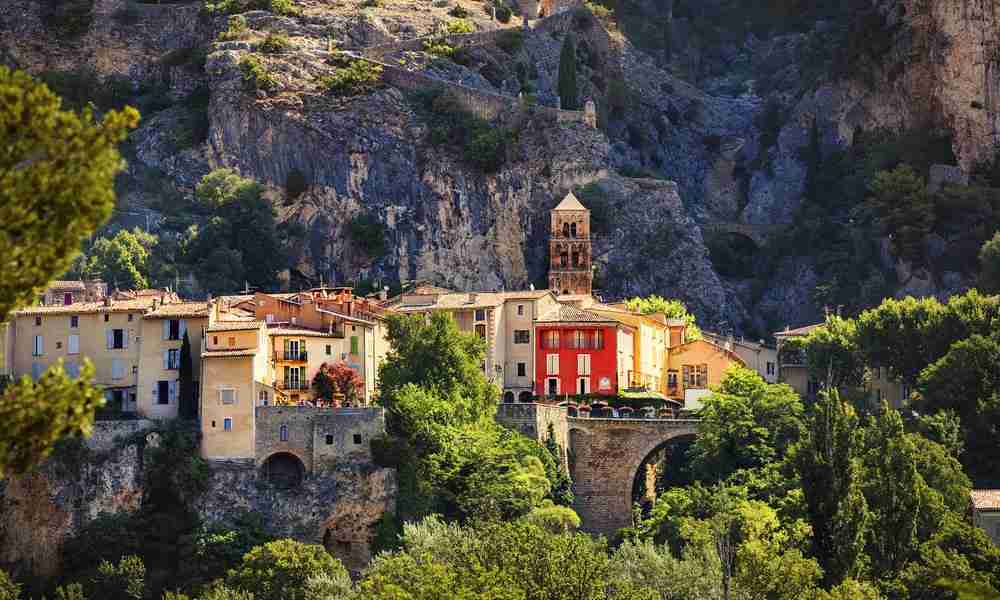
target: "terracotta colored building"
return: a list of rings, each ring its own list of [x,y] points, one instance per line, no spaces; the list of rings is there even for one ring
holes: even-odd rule
[[[536,396],[597,395],[617,395],[627,384],[628,372],[633,368],[634,356],[633,330],[624,324],[599,314],[563,304],[536,318],[534,324],[536,345],[535,390]]]

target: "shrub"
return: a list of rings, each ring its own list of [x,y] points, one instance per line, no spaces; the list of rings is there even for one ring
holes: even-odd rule
[[[288,50],[292,47],[288,37],[279,33],[269,33],[262,42],[258,44],[258,51],[269,54],[277,54]]]
[[[512,10],[508,7],[504,5],[500,5],[496,7],[496,17],[498,21],[505,24],[509,23],[513,15]]]
[[[352,219],[349,225],[349,232],[352,238],[366,255],[372,258],[379,258],[385,253],[385,229],[383,224],[374,216],[367,214],[359,214]]]
[[[93,14],[94,0],[42,0],[41,5],[40,18],[45,26],[62,37],[75,38],[80,36],[88,30],[93,21],[94,13]]]
[[[161,64],[168,67],[184,67],[196,72],[203,72],[207,57],[207,50],[203,47],[190,46],[174,50],[166,54],[161,60]]]
[[[426,53],[443,58],[452,58],[455,52],[455,48],[454,48],[442,40],[425,40],[423,43],[423,48]]]
[[[259,58],[253,55],[247,55],[240,60],[239,65],[243,75],[243,81],[244,85],[247,90],[259,90],[270,91],[277,87],[277,81],[271,73],[266,68]]]
[[[497,43],[498,47],[508,54],[512,55],[520,51],[523,46],[524,36],[523,32],[518,29],[504,31],[498,38]],[[519,66],[523,63],[518,63]]]
[[[253,596],[259,600],[304,600],[306,596],[306,587],[311,578],[324,575],[335,578],[341,578],[347,575],[346,569],[321,546],[301,543],[290,539],[283,539],[255,547],[243,557],[242,564],[237,568],[229,572],[226,582],[229,586],[255,592]]]
[[[382,5],[381,4],[380,0],[363,0],[360,4],[360,8],[376,8]]]
[[[286,176],[285,189],[287,200],[294,200],[301,196],[308,188],[309,184],[304,173],[296,168],[292,168]]]
[[[459,5],[456,5],[450,10],[448,14],[452,16],[457,18],[462,19],[469,16],[469,12],[463,7]]]
[[[219,34],[216,38],[220,41],[228,41],[242,39],[249,34],[246,18],[240,15],[236,15],[229,19],[227,29]]]
[[[346,96],[367,94],[374,90],[380,83],[383,69],[381,65],[363,60],[352,59],[336,68],[332,74],[320,77],[318,81],[320,87],[337,95]]]
[[[473,33],[475,31],[475,27],[473,23],[466,19],[456,19],[448,23],[446,31],[449,35]]]
[[[226,14],[230,15],[251,10],[262,10],[269,11],[277,15],[288,16],[297,16],[301,14],[301,9],[295,5],[294,0],[219,0],[215,2],[207,2],[202,9],[209,14]]]

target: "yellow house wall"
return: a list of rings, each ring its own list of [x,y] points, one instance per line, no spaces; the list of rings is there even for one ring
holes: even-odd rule
[[[205,348],[209,350],[224,350],[258,348],[258,329],[251,330],[229,331],[209,331],[206,333]],[[233,338],[234,343],[230,346],[228,338]]]
[[[513,392],[515,399],[520,391],[532,391],[534,379],[534,350],[537,342],[534,337],[533,320],[537,315],[537,303],[530,299],[512,299],[506,301],[502,309],[504,316],[503,320],[505,329],[501,334],[501,338],[505,347],[505,359],[503,364],[504,388]],[[528,331],[528,343],[515,343],[515,332],[521,330]],[[517,363],[525,363],[525,376],[517,376]],[[523,314],[518,316],[518,306],[523,306]]]
[[[182,348],[183,340],[163,340],[163,323],[169,319],[155,319],[147,318],[142,320],[142,340],[139,360],[138,413],[151,418],[176,418],[178,414],[178,402],[172,399],[166,404],[161,404],[153,398],[153,390],[159,381],[179,381],[179,369],[163,369],[163,354],[166,350]],[[188,337],[191,345],[193,377],[196,383],[201,381],[201,354],[203,342],[203,332],[208,322],[208,318],[177,319],[186,321]]]
[[[887,368],[869,368],[870,375],[868,387],[868,402],[871,408],[876,409],[881,403],[879,397],[883,401],[887,401],[891,407],[898,409],[902,407],[907,399],[904,388],[903,383],[890,379]]]
[[[239,340],[258,349],[254,355],[242,357],[203,357],[200,409],[202,434],[201,455],[208,459],[255,458],[255,432],[254,413],[259,390],[266,387],[264,380],[268,376],[267,335],[262,329],[240,333]],[[236,403],[227,405],[222,403],[219,391],[226,388],[236,389]],[[224,431],[224,421],[227,417],[233,419],[232,431]]]
[[[43,371],[60,358],[65,362],[81,364],[84,357],[89,358],[95,368],[95,383],[108,387],[122,388],[137,386],[137,377],[133,374],[134,366],[138,368],[142,311],[128,312],[75,314],[79,317],[78,328],[70,329],[70,318],[75,313],[62,313],[41,315],[41,325],[36,326],[34,314],[14,317],[10,338],[12,349],[11,362],[14,376],[31,375],[34,362],[40,364]],[[106,342],[106,329],[123,329],[127,340],[127,349],[108,349]],[[33,356],[34,339],[35,335],[42,335],[44,344],[42,356]],[[79,354],[69,354],[69,335],[79,335]],[[112,379],[112,365],[115,358],[122,361],[122,378]],[[106,314],[109,321],[103,321]]]
[[[693,367],[703,364],[707,365],[708,373],[707,381],[708,387],[714,387],[720,384],[728,368],[737,365],[742,366],[742,362],[734,355],[715,345],[703,340],[699,340],[669,349],[669,368],[677,371],[678,377],[678,388],[681,392],[682,398],[684,389],[698,389],[694,386],[689,386],[685,388],[683,378],[683,366],[688,365]]]

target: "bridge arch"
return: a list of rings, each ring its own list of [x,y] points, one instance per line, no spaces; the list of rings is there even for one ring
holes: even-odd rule
[[[289,490],[298,487],[305,477],[306,469],[304,462],[294,453],[281,451],[270,454],[263,462],[261,468],[261,474],[267,481],[279,489]]]
[[[611,536],[620,529],[631,525],[632,503],[635,475],[647,458],[659,448],[675,439],[696,436],[698,421],[667,419],[660,420],[611,418],[605,419],[576,418],[568,417],[568,449],[575,496],[574,508],[581,518],[583,531]]]
[[[675,447],[679,444],[693,441],[697,435],[693,433],[673,436],[663,441],[657,442],[651,442],[652,446],[646,451],[640,450],[636,453],[636,457],[641,456],[638,461],[627,467],[633,474],[633,478],[628,491],[628,497],[634,501],[637,491],[636,487],[643,475],[642,470],[649,462],[651,458],[661,451],[671,446]]]

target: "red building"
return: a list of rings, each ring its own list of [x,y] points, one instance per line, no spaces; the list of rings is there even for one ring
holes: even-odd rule
[[[560,305],[535,319],[536,369],[535,393],[538,397],[592,394],[617,395],[620,385],[625,386],[627,373],[633,364],[633,332],[629,327],[595,313],[564,304]]]

